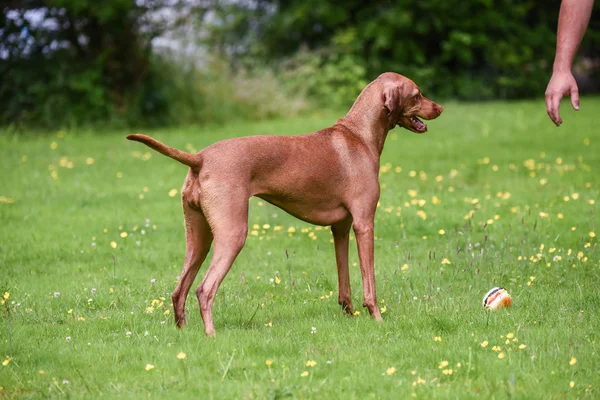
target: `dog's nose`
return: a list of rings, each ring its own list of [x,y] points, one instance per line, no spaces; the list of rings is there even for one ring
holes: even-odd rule
[[[442,114],[441,113],[443,112],[443,107],[439,105],[436,104],[436,111],[438,116]]]

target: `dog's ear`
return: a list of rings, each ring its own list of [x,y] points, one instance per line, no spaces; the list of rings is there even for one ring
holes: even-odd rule
[[[383,101],[384,107],[388,114],[388,129],[393,129],[397,123],[401,107],[399,103],[400,93],[400,86],[396,83],[387,83],[384,88],[383,93]]]

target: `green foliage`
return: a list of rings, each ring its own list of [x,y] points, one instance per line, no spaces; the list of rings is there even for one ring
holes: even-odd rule
[[[366,78],[366,69],[355,55],[351,54],[325,50],[317,52],[311,52],[306,49],[302,49],[297,53],[284,61],[278,69],[283,83],[291,92],[302,93],[314,100],[318,104],[332,108],[338,108],[351,104],[368,82]]]
[[[265,68],[255,68],[251,71],[239,70],[234,72],[227,63],[221,60],[207,57],[207,64],[200,68],[193,65],[170,61],[164,57],[157,57],[152,61],[153,87],[147,87],[141,99],[143,112],[141,116],[146,119],[145,123],[150,125],[220,123],[240,119],[255,120],[286,116],[292,117],[308,107],[301,92],[296,92],[282,84],[280,79],[271,71]],[[134,115],[131,120],[136,120]]]
[[[99,3],[87,0],[56,0],[52,1],[21,1],[3,9],[3,17],[0,21],[0,41],[2,45],[3,56],[0,60],[0,73],[4,78],[0,83],[0,104],[7,104],[0,112],[0,124],[34,124],[44,126],[55,126],[92,121],[105,123],[107,119],[118,118],[125,120],[132,96],[142,87],[148,64],[148,54],[145,50],[151,36],[140,31],[139,22],[141,17],[148,9],[131,1],[121,0],[110,0]]]
[[[274,0],[214,2],[179,0],[108,0],[100,2],[89,0],[13,0],[4,4],[0,21],[0,125],[55,127],[86,124],[148,125],[225,121],[233,115],[254,119],[267,118],[303,108],[302,96],[309,97],[312,105],[337,107],[349,105],[365,84],[387,70],[410,76],[425,92],[441,97],[474,100],[541,96],[548,79],[554,54],[556,26],[560,0],[405,0],[382,2],[366,2],[358,0]],[[596,7],[580,51],[577,73],[585,82],[580,89],[598,87],[600,43],[600,8]],[[152,41],[157,37],[178,40],[192,32],[190,41],[202,51],[182,58],[156,51]],[[227,60],[215,68],[214,59]]]
[[[543,92],[548,80],[553,59],[556,40],[555,34],[560,0],[542,1],[492,0],[405,0],[390,2],[366,2],[358,0],[336,0],[324,2],[319,0],[295,1],[262,1],[265,10],[267,4],[277,9],[269,18],[258,18],[262,11],[246,12],[249,19],[263,22],[256,29],[258,55],[277,61],[298,52],[327,50],[333,54],[345,54],[355,68],[363,68],[366,72],[364,76],[368,81],[385,71],[399,72],[412,78],[427,92],[462,99],[518,98],[536,96]],[[580,51],[581,55],[597,59],[600,27],[593,21],[598,19],[600,9],[596,7],[588,33]],[[339,67],[340,73],[347,67]],[[334,58],[330,62],[341,62]]]

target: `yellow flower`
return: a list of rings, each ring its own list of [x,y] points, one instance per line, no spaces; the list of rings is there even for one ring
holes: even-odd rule
[[[514,333],[509,333],[506,335],[507,339],[512,339],[514,337]],[[534,276],[533,278],[535,279]],[[531,280],[531,277],[530,278]]]
[[[488,342],[486,339],[485,342],[484,340],[481,344],[482,349],[483,348],[487,347],[489,343]]]
[[[405,271],[409,269],[409,268],[408,264],[404,264],[401,268],[402,271]]]
[[[575,385],[574,381],[570,381],[569,386],[571,387],[569,388],[573,388]]]
[[[592,238],[594,238],[596,236],[595,232],[591,231],[593,232],[589,232],[589,236]]]
[[[446,264],[451,264],[451,263],[447,258],[443,258],[443,261],[442,259],[441,264],[445,265]]]
[[[317,362],[313,360],[308,360],[310,361],[307,361],[305,365],[308,367],[313,367],[317,365]]]
[[[4,292],[3,297],[4,300],[6,300],[10,297],[10,293],[7,291],[8,292]]]
[[[110,245],[113,249],[117,248],[117,243],[115,241],[111,241],[110,244]]]
[[[3,366],[8,366],[11,361],[11,358],[9,357],[5,359],[2,363]]]
[[[519,347],[519,349],[523,350],[524,349],[527,347],[525,344],[521,344]]]
[[[172,197],[176,196],[178,192],[177,189],[171,189],[168,193],[169,196]]]
[[[356,316],[360,315],[360,310],[359,312],[358,310],[354,312],[354,316]]]
[[[155,366],[151,364],[146,364],[145,369],[147,371],[149,371],[155,368]]]
[[[280,278],[277,276],[275,278],[275,282],[276,284],[280,284],[281,282]]]
[[[449,362],[445,360],[440,362],[438,368],[440,369],[444,368],[449,365]]]
[[[445,369],[442,371],[444,375],[452,375],[453,371],[452,369]]]
[[[441,229],[437,232],[441,235],[444,235],[445,234],[445,230],[443,229]]]
[[[69,309],[67,312],[68,314],[72,314],[73,310],[74,309]]]
[[[391,375],[395,373],[397,371],[396,368],[392,367],[391,367],[387,369],[386,372],[387,375]]]
[[[182,352],[180,352],[177,354],[177,358],[181,360],[186,359],[187,357],[186,353]]]
[[[269,359],[267,359],[266,361],[265,359],[265,363],[269,368],[273,363],[273,361]]]
[[[301,373],[300,376],[303,377],[307,377],[309,374],[309,372],[307,371],[305,371]]]
[[[428,219],[427,218],[427,216],[425,212],[426,211],[421,210],[418,210],[416,214],[424,220]]]
[[[498,355],[499,360],[500,359],[503,359],[505,356],[506,355],[502,352],[501,351]]]
[[[88,157],[86,160],[86,164],[89,165],[90,165],[94,164],[94,160],[95,162],[94,158]]]
[[[574,357],[572,357],[569,363],[571,365],[575,365],[577,363],[577,359]]]
[[[440,336],[436,336],[435,338],[434,336],[434,342],[442,342],[442,338]]]
[[[380,311],[382,314],[386,312],[387,310],[387,308],[384,304],[384,306],[380,308]]]
[[[288,233],[295,233],[296,231],[297,230],[293,227],[289,227],[287,230]]]

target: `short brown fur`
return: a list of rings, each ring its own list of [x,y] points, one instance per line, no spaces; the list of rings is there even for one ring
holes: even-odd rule
[[[318,225],[331,226],[337,263],[339,291],[338,300],[347,314],[353,314],[348,266],[349,231],[352,227],[356,236],[364,296],[363,304],[377,321],[382,321],[376,298],[374,268],[374,217],[380,192],[378,178],[380,157],[388,131],[398,125],[417,133],[426,132],[426,125],[412,117],[419,117],[427,120],[436,118],[442,113],[442,107],[421,95],[419,88],[409,78],[393,73],[385,73],[369,84],[361,93],[348,113],[332,127],[302,136],[258,136],[237,138],[218,142],[193,155],[167,146],[145,135],[137,134],[126,136],[131,140],[142,142],[157,151],[190,167],[182,189],[182,197],[186,234],[186,255],[180,281],[172,295],[175,321],[178,327],[183,327],[186,321],[184,307],[189,290],[214,241],[214,252],[209,269],[196,292],[207,335],[214,335],[212,307],[217,290],[245,242],[248,229],[248,198],[255,196],[275,205],[301,220]]]

